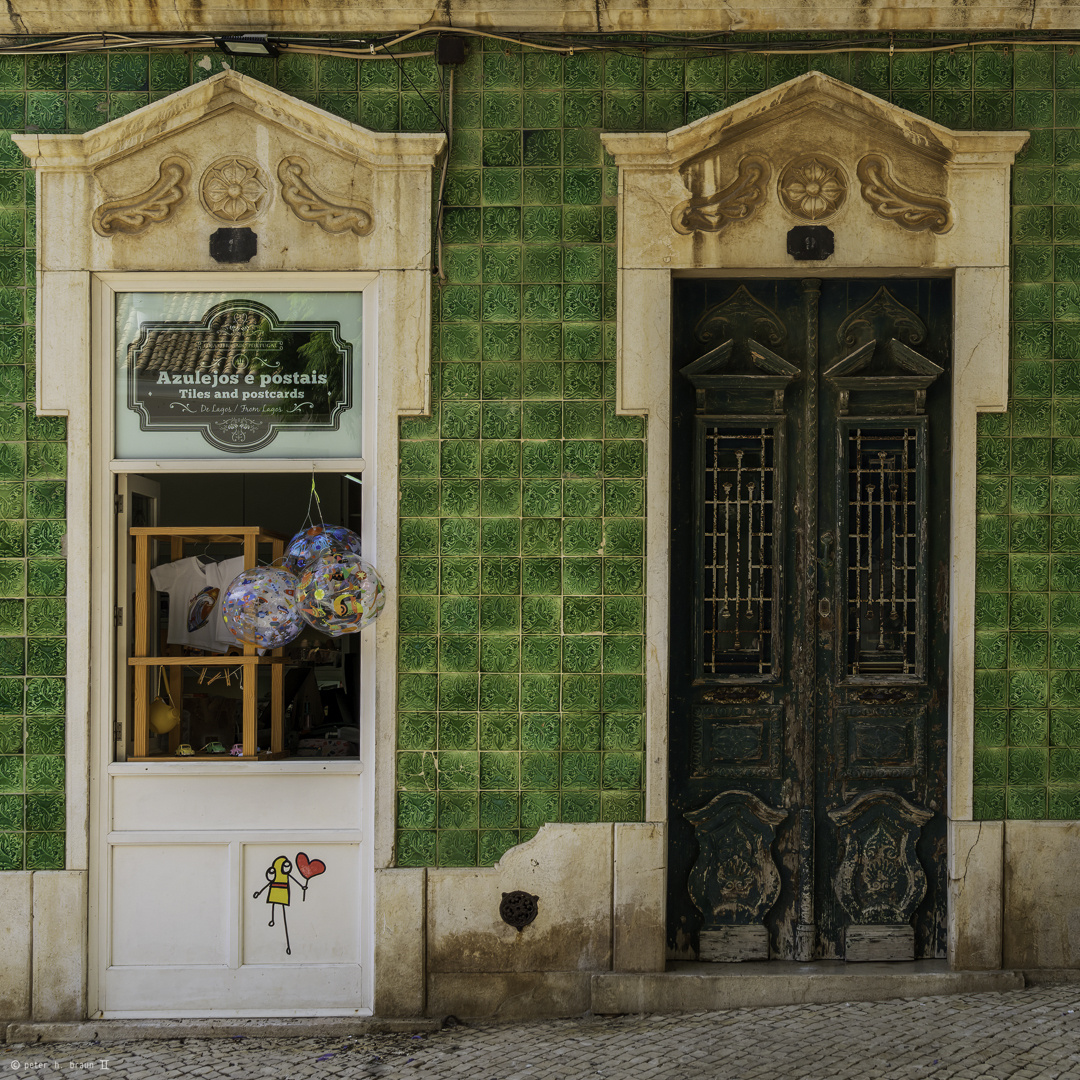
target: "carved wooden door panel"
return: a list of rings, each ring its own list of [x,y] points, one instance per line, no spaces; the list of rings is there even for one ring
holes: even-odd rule
[[[673,405],[669,946],[674,956],[721,960],[780,958],[904,959],[945,955],[944,809],[948,615],[949,377],[951,283],[945,280],[808,280],[676,281]]]

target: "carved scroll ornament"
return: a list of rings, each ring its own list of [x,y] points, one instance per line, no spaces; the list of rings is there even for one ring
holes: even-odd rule
[[[736,178],[724,188],[710,196],[695,196],[681,203],[673,210],[671,218],[674,230],[684,235],[696,232],[718,232],[732,222],[748,218],[764,200],[771,171],[768,162],[761,158],[749,156],[740,160]]]
[[[170,217],[179,203],[186,197],[191,174],[190,164],[181,156],[171,156],[162,160],[159,167],[158,181],[150,188],[138,194],[120,199],[106,201],[97,208],[92,219],[93,229],[101,235],[109,237],[118,233],[135,234]]]
[[[336,202],[319,192],[310,179],[310,165],[302,156],[290,156],[281,160],[278,170],[278,177],[281,183],[283,199],[297,217],[304,221],[314,223],[329,233],[339,234],[351,231],[359,236],[367,236],[374,228],[373,210],[366,206],[351,206]]]
[[[951,229],[954,221],[953,205],[946,199],[914,191],[898,183],[892,175],[888,160],[882,154],[866,154],[859,162],[856,170],[861,186],[861,195],[876,214],[912,232],[929,231],[941,235]]]

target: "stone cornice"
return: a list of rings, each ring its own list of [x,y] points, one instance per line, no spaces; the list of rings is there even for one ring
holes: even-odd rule
[[[41,169],[94,168],[145,148],[147,144],[179,133],[215,113],[222,113],[241,106],[302,136],[361,160],[368,168],[431,168],[446,142],[444,134],[406,134],[373,132],[238,73],[225,71],[81,135],[27,134],[12,137],[34,167]]]
[[[907,143],[925,156],[943,161],[988,161],[1009,163],[1028,140],[1028,132],[968,132],[949,129],[819,72],[813,71],[746,99],[729,108],[666,133],[605,133],[601,139],[620,167],[668,168],[720,144],[734,134],[776,122],[777,116],[815,108],[848,125],[874,124],[876,136]]]
[[[385,33],[430,26],[498,32],[542,31],[551,33],[628,32],[737,32],[833,30],[882,31],[1009,31],[1069,30],[1080,26],[1080,4],[1073,0],[1001,0],[944,5],[926,0],[851,0],[798,4],[775,0],[743,5],[703,0],[541,0],[526,5],[517,0],[441,0],[424,3],[375,0],[359,8],[336,0],[314,0],[300,5],[291,0],[233,0],[180,5],[146,0],[32,0],[9,7],[3,21],[5,32],[21,35],[84,32],[235,32],[239,31]]]

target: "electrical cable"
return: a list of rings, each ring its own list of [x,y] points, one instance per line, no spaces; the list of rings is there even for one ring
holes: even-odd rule
[[[284,54],[289,52],[353,58],[360,61],[417,59],[434,55],[433,50],[395,53],[389,50],[415,38],[448,34],[500,41],[530,50],[558,53],[569,56],[586,51],[649,55],[658,51],[710,54],[750,53],[765,56],[809,56],[845,53],[930,53],[991,48],[1043,47],[1080,48],[1080,41],[1073,31],[1051,31],[1041,35],[981,37],[974,35],[953,38],[899,37],[894,33],[866,35],[856,38],[823,37],[819,42],[798,41],[778,34],[776,40],[762,41],[733,40],[737,35],[712,34],[695,37],[673,37],[669,35],[642,33],[640,39],[603,33],[554,37],[549,34],[516,36],[442,25],[420,28],[382,40],[355,39],[343,40],[268,36],[268,42]],[[103,52],[143,49],[195,50],[217,48],[215,38],[209,35],[137,34],[102,33],[55,36],[39,35],[28,41],[19,41],[9,34],[2,39],[0,55]]]
[[[439,113],[435,110],[427,99],[416,86],[408,72],[396,57],[393,57],[397,63],[399,71],[409,83],[415,93],[424,103],[429,112],[433,115],[441,130],[445,132],[445,125]],[[404,54],[410,57],[417,54]]]
[[[448,166],[453,144],[453,93],[454,67],[451,65],[449,76],[447,120],[444,130],[447,136],[447,145],[443,156],[437,200],[436,233],[436,266],[440,285],[446,285],[447,279],[443,265],[443,237],[444,195]]]

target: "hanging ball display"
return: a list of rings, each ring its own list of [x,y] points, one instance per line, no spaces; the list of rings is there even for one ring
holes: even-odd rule
[[[326,551],[354,554],[358,556],[362,554],[361,539],[359,535],[343,526],[321,524],[299,532],[293,536],[288,545],[283,563],[284,567],[299,577],[314,557]]]
[[[309,563],[300,577],[298,592],[300,614],[312,627],[332,637],[360,631],[377,617],[385,605],[385,588],[375,568],[351,552],[326,551],[318,555]]]
[[[266,649],[278,648],[293,640],[305,626],[297,602],[297,577],[286,570],[270,567],[256,567],[241,573],[228,585],[222,607],[222,617],[229,630],[242,642]]]

